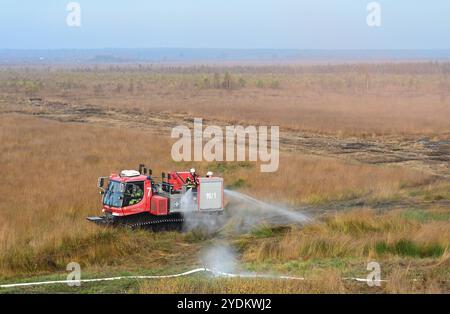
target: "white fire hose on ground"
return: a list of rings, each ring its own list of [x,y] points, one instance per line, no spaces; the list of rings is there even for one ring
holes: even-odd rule
[[[102,278],[98,278],[74,280],[62,280],[46,281],[34,282],[20,283],[4,284],[0,285],[0,288],[9,288],[31,286],[35,286],[57,284],[89,283],[95,282],[108,281],[132,279],[163,279],[187,276],[197,273],[205,272],[213,274],[217,277],[238,278],[258,278],[269,279],[292,280],[308,280],[302,277],[270,275],[262,274],[237,274],[215,271],[208,268],[197,268],[182,273],[166,275],[140,275],[122,276]],[[369,280],[365,278],[346,277],[342,279],[347,280],[353,280],[359,282],[366,282]],[[385,282],[387,280],[378,280],[381,282]]]

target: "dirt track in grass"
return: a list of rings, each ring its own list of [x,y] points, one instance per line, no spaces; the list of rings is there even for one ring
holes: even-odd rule
[[[285,128],[280,128],[280,149],[284,151],[299,152],[307,154],[324,156],[371,164],[398,165],[421,171],[433,175],[446,178],[450,178],[450,132],[436,136],[392,135],[365,137],[345,137],[292,130]],[[169,136],[172,128],[178,125],[185,125],[192,128],[194,116],[190,116],[184,113],[158,112],[144,113],[138,109],[126,108],[122,109],[105,107],[93,104],[79,104],[41,99],[36,100],[7,98],[2,100],[1,113],[15,113],[40,117],[65,122],[76,122],[98,124],[118,127],[137,128],[145,129],[146,131]],[[202,124],[224,126],[233,124],[223,120],[204,120]]]

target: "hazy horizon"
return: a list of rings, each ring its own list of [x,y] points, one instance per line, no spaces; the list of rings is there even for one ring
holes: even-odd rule
[[[73,63],[77,64],[118,63],[158,63],[185,62],[189,63],[232,62],[287,63],[335,63],[391,61],[450,61],[450,49],[438,50],[318,50],[286,49],[231,49],[159,48],[143,48],[139,49],[127,48],[109,48],[107,49],[0,49],[0,64],[50,64],[55,63],[68,64]]]

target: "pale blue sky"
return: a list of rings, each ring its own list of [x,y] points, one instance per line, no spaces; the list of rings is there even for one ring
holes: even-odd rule
[[[378,28],[368,27],[366,23],[366,5],[372,0],[162,0],[158,1],[146,0],[79,0],[81,7],[81,28],[71,28],[66,25],[66,6],[69,1],[61,0],[0,0],[0,48],[37,48],[42,49],[65,48],[142,48],[165,47],[202,48],[289,48],[314,49],[450,49],[450,0],[379,0],[382,10],[382,26]]]

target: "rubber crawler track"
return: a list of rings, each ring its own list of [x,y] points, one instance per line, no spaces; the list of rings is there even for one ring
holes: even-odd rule
[[[135,215],[122,217],[105,216],[101,217],[102,219],[94,222],[100,225],[113,226],[118,226],[127,228],[132,229],[149,229],[153,231],[170,230],[179,230],[182,228],[184,220],[183,216],[179,213],[175,214],[170,214],[165,217],[151,215],[147,213],[144,213]]]

